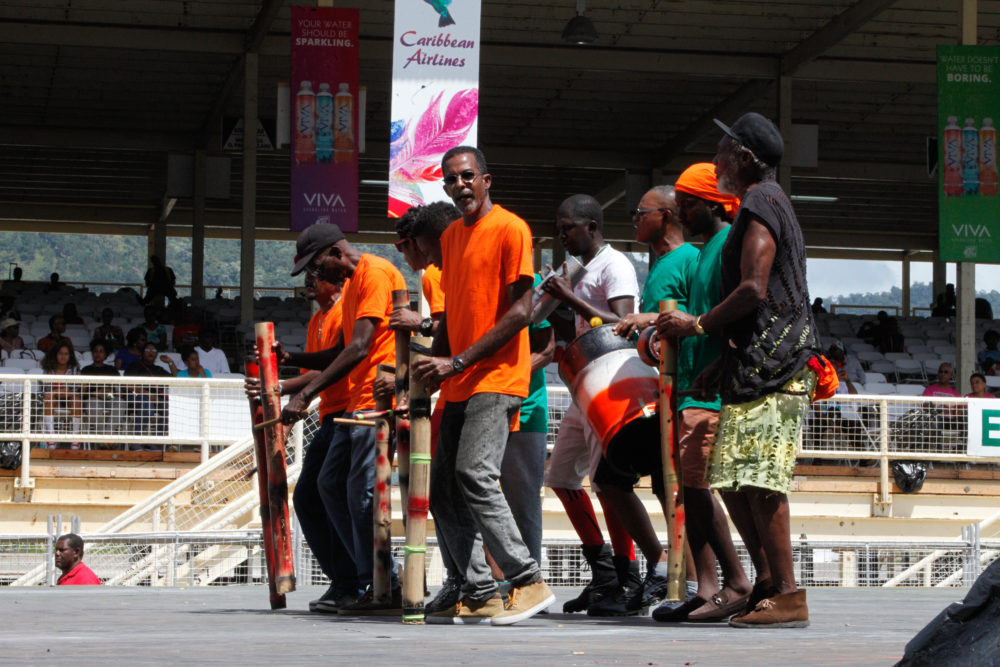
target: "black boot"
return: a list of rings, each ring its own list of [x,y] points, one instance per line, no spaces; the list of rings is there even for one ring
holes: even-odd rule
[[[563,604],[563,613],[571,613],[588,610],[589,606],[616,592],[619,584],[618,577],[612,558],[611,546],[605,543],[599,546],[582,545],[583,554],[590,566],[592,574],[591,580],[578,597]]]
[[[629,608],[628,601],[638,594],[642,589],[642,580],[640,575],[638,562],[630,560],[623,556],[614,556],[613,560],[618,579],[619,586],[615,593],[590,606],[587,612],[589,616],[627,616],[638,615],[642,610]]]

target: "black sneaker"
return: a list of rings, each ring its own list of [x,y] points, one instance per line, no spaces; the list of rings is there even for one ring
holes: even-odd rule
[[[652,606],[658,604],[666,597],[667,591],[667,578],[656,574],[654,570],[649,570],[640,590],[627,601],[627,609],[643,614]]]
[[[323,595],[317,599],[309,602],[309,611],[314,612],[318,611],[318,605],[323,602],[331,601],[337,599],[337,592],[334,584],[331,584]]]
[[[439,612],[452,608],[458,603],[461,598],[461,584],[455,579],[450,578],[445,580],[444,584],[438,593],[431,601],[424,605],[424,611],[425,615]]]

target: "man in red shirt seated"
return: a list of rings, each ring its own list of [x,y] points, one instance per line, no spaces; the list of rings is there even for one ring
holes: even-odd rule
[[[56,544],[55,564],[63,573],[56,585],[100,585],[101,581],[91,569],[82,562],[84,547],[84,542],[78,534],[70,533],[58,537]]]

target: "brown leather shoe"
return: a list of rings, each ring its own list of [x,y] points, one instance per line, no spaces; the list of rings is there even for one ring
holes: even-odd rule
[[[734,618],[728,622],[730,626],[740,628],[800,628],[809,626],[808,608],[806,602],[806,590],[800,589],[793,593],[780,594],[761,600],[751,612]]]
[[[723,588],[708,601],[700,607],[688,614],[687,620],[693,622],[713,622],[724,621],[743,610],[750,596],[749,594],[739,595],[727,588]]]

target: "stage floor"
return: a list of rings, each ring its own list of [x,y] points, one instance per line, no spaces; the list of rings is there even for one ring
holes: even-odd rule
[[[558,600],[552,612],[511,627],[471,626],[405,626],[396,618],[352,618],[308,613],[306,604],[324,591],[314,586],[289,594],[287,610],[270,612],[266,587],[222,587],[179,589],[70,587],[60,588],[4,588],[0,592],[0,664],[33,664],[63,662],[110,667],[117,664],[214,664],[330,665],[334,664],[467,665],[584,665],[607,664],[658,665],[890,665],[901,657],[906,643],[947,605],[964,597],[966,589],[809,589],[808,594],[812,624],[808,629],[770,630],[735,629],[723,624],[663,625],[649,618],[595,619],[584,615],[557,613],[564,601],[575,595],[575,589],[556,589]]]

